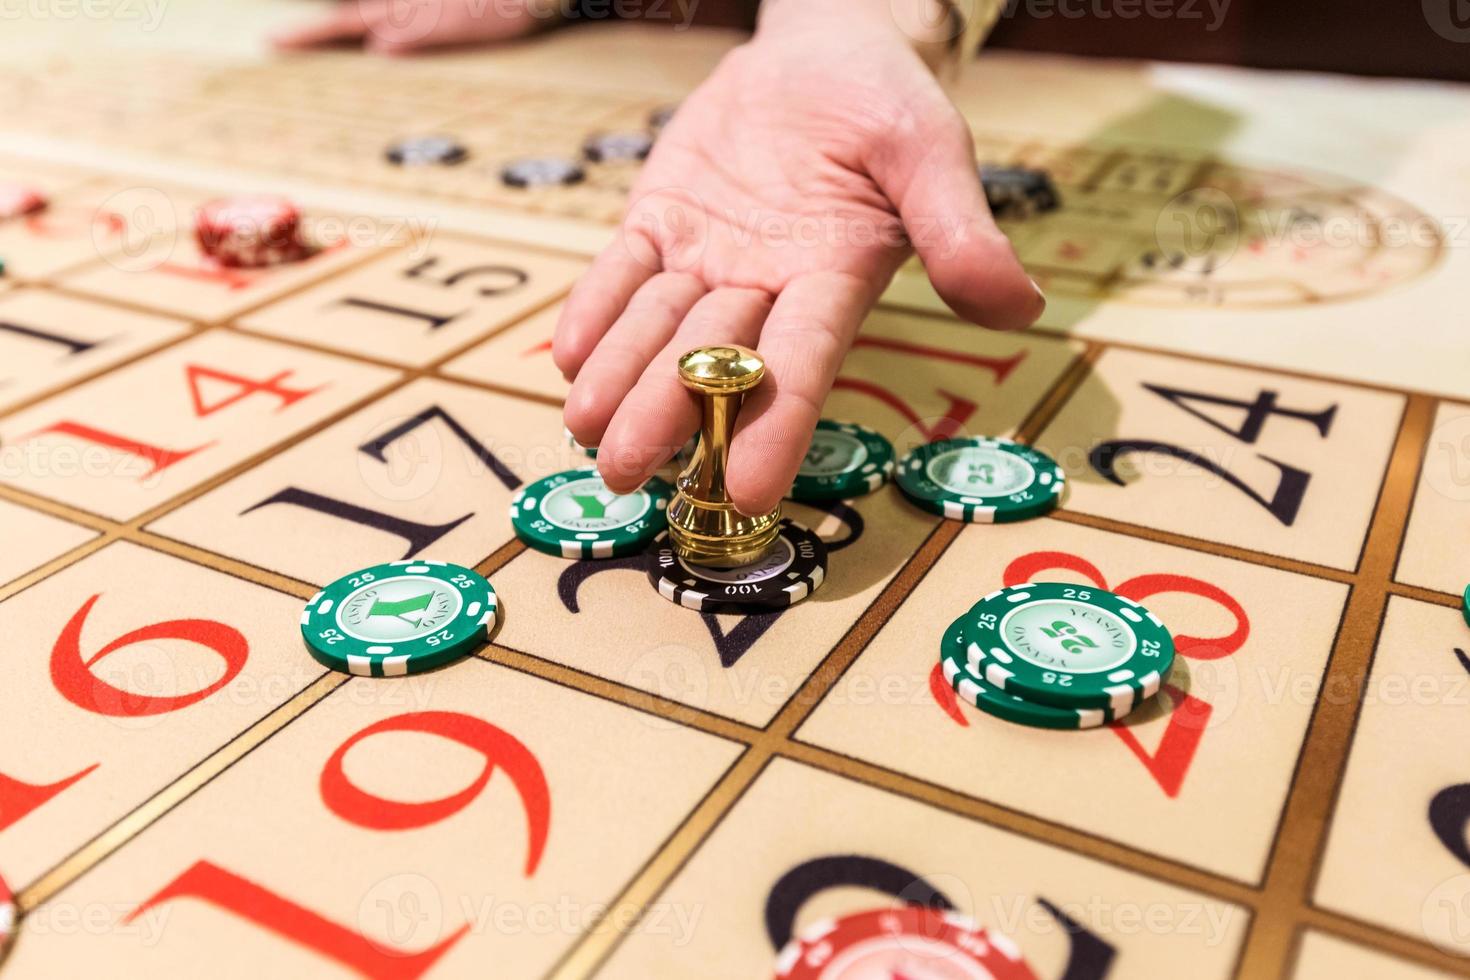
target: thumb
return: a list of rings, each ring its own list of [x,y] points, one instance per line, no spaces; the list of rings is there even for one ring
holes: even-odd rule
[[[891,201],[897,205],[903,225],[937,292],[958,315],[980,325],[1005,330],[1021,329],[1035,321],[1045,309],[1045,296],[1024,270],[1010,242],[997,227],[990,212],[977,171],[972,138],[962,119],[946,107],[934,123],[893,139],[874,160],[873,175]]]

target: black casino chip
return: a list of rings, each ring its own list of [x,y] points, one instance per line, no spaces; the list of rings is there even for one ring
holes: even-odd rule
[[[583,155],[589,161],[595,163],[613,163],[642,161],[649,155],[654,142],[650,133],[630,131],[595,134],[587,139],[583,146]]]
[[[732,569],[718,569],[687,563],[677,556],[666,531],[655,540],[646,557],[650,582],[663,597],[679,605],[702,612],[740,614],[783,609],[803,600],[817,590],[826,578],[827,547],[814,532],[788,519],[781,522],[781,532],[769,553],[758,562]]]
[[[526,188],[575,185],[583,181],[587,175],[579,163],[570,159],[555,157],[525,158],[506,164],[501,173],[502,182],[507,186],[515,188]]]
[[[1056,210],[1060,205],[1060,197],[1049,174],[1044,170],[983,164],[979,168],[979,174],[991,212],[998,219],[1019,219]]]
[[[450,166],[461,163],[468,158],[468,150],[453,138],[442,136],[422,136],[401,140],[389,146],[384,153],[388,161],[399,166]]]

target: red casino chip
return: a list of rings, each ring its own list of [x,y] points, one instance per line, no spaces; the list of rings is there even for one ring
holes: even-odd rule
[[[0,181],[0,220],[30,215],[45,209],[49,202],[45,194],[35,188],[21,184]]]
[[[300,260],[310,252],[301,237],[301,215],[296,206],[284,198],[268,196],[243,196],[213,200],[201,206],[196,217],[196,236],[202,251],[219,265],[228,268],[263,268]]]
[[[874,910],[822,921],[788,944],[777,959],[776,974],[777,980],[1037,980],[1014,942],[1007,937],[981,928],[972,921],[954,913],[918,906]]]

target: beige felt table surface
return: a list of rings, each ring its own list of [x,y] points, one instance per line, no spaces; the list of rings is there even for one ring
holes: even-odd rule
[[[0,180],[33,182],[53,198],[45,214],[0,228],[0,659],[0,874],[22,916],[0,980],[89,976],[747,977],[769,975],[779,941],[821,920],[924,893],[1014,938],[1039,978],[1470,976],[1465,721],[1470,645],[1459,609],[1470,498],[1470,384],[1463,321],[1470,95],[1464,87],[989,53],[954,87],[985,160],[1047,167],[1063,191],[1059,212],[1004,226],[1052,301],[1037,329],[1005,335],[955,321],[910,267],[864,324],[823,413],[876,427],[903,448],[962,431],[1014,436],[1056,456],[1070,489],[1053,516],[1016,526],[959,526],[909,506],[893,487],[833,506],[788,505],[831,549],[826,584],[780,617],[696,615],[659,597],[638,558],[573,563],[525,549],[505,516],[521,484],[588,461],[564,440],[549,339],[570,285],[612,232],[634,169],[593,165],[582,185],[526,194],[502,186],[497,168],[520,154],[574,153],[590,132],[638,127],[687,92],[738,38],[732,34],[588,28],[494,51],[384,61],[347,53],[272,60],[261,40],[267,29],[326,9],[309,3],[176,0],[5,19],[0,41]],[[1177,636],[1180,662],[1160,698],[1122,721],[1085,733],[1021,728],[959,703],[936,668],[940,633],[981,594],[1033,578],[1113,589],[1153,608]],[[431,675],[378,682],[327,673],[300,648],[299,611],[318,587],[355,568],[412,555],[472,564],[496,584],[503,620],[478,656]],[[247,190],[288,192],[341,241],[304,263],[224,275],[202,259],[187,233],[190,210],[206,197]],[[427,128],[457,133],[474,151],[462,169],[408,173],[382,162],[386,141]],[[1181,253],[1176,218],[1223,199],[1242,229],[1200,254]],[[1348,233],[1326,246],[1291,237],[1316,227]]]

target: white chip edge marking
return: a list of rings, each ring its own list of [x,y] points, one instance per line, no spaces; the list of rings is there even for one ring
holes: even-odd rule
[[[945,911],[941,913],[943,921],[961,930],[973,933],[981,933],[985,932],[974,919],[953,911]]]
[[[1021,957],[1020,949],[1013,939],[1006,934],[987,931],[986,935],[989,942],[1005,956],[1012,961],[1019,961]]]
[[[1141,696],[1144,699],[1150,698],[1157,694],[1162,684],[1162,676],[1159,671],[1152,671],[1140,677],[1140,682],[1142,686]]]
[[[1007,690],[1008,683],[1013,674],[998,664],[990,663],[985,665],[984,679],[1000,690]]]
[[[787,944],[779,954],[775,966],[777,976],[785,977],[796,966],[802,949],[799,943],[792,942]]]
[[[1108,694],[1114,715],[1120,717],[1130,712],[1134,705],[1137,693],[1134,688],[1125,685],[1107,687],[1104,692]]]

